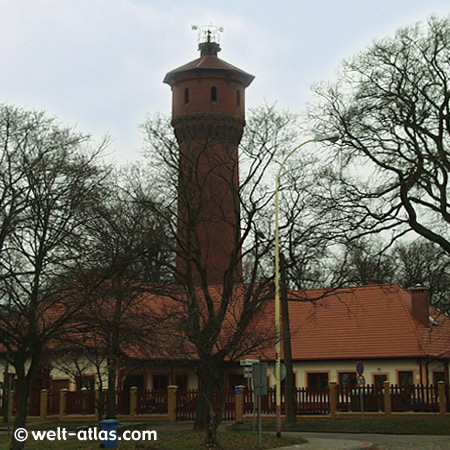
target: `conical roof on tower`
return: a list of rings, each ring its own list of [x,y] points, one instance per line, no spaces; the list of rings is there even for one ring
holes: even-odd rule
[[[228,72],[231,77],[237,77],[243,80],[244,87],[246,87],[252,82],[255,77],[252,75],[234,66],[219,58],[218,58],[217,54],[220,49],[219,45],[214,42],[204,42],[199,44],[199,49],[201,53],[201,57],[173,70],[167,73],[163,81],[165,83],[171,85],[175,82],[187,72],[197,71],[200,77],[203,70],[218,70],[224,72]]]

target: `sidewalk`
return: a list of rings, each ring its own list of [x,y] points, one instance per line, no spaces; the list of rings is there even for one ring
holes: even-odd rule
[[[309,441],[307,444],[297,445],[278,448],[273,450],[340,450],[365,450],[376,449],[375,445],[371,443],[357,440],[347,439],[336,439],[320,437],[305,436],[304,433],[298,433],[299,436],[303,437]],[[295,433],[286,433],[290,435]]]
[[[286,435],[296,435],[304,438],[309,441],[308,443],[294,446],[280,447],[273,450],[355,450],[368,450],[375,449],[376,446],[366,441],[353,439],[343,437],[346,435],[340,434],[339,438],[326,437],[322,436],[318,437],[314,436],[314,433],[296,432],[286,432]],[[179,422],[169,423],[156,423],[152,424],[157,430],[182,430],[188,428],[186,427],[192,428],[192,422]],[[219,427],[219,429],[228,429],[231,424],[223,423]]]
[[[358,441],[346,440],[340,440],[338,441],[329,439],[311,438],[313,439],[308,439],[309,443],[301,445],[292,446],[286,447],[280,447],[272,450],[365,450],[376,449],[375,445]]]

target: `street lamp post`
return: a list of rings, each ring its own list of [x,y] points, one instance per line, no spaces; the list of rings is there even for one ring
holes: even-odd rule
[[[332,136],[330,137],[318,137],[305,141],[294,148],[287,154],[280,165],[276,179],[275,192],[275,323],[276,341],[275,345],[276,361],[275,373],[276,379],[276,433],[277,437],[281,437],[281,337],[280,314],[280,297],[279,274],[279,194],[279,184],[282,170],[287,160],[298,150],[305,145],[312,142],[321,142],[326,141],[337,142],[337,136]]]

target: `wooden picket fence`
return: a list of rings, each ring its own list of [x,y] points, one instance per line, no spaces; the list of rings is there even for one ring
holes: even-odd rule
[[[431,385],[419,385],[403,387],[396,385],[391,387],[391,399],[392,411],[397,412],[405,412],[409,411],[420,412],[439,412],[439,398],[437,386]],[[448,404],[448,395],[447,397],[447,406]]]
[[[384,411],[384,391],[383,387],[372,385],[368,385],[360,387],[351,387],[338,385],[336,388],[337,404],[337,410],[340,412],[361,412],[361,398],[362,400],[363,411],[368,412],[373,412]]]
[[[193,421],[195,416],[195,410],[197,405],[199,393],[199,389],[190,389],[182,390],[178,389],[177,392],[176,419],[178,421]],[[235,421],[235,396],[234,389],[226,389],[224,393],[224,402],[223,421]],[[220,405],[220,393],[217,389],[214,394],[214,408],[215,412],[218,412]]]
[[[106,411],[107,391],[104,391],[100,394],[90,390],[65,391],[65,408],[64,415],[94,415],[101,399],[103,403],[103,415]],[[159,391],[141,390],[143,391],[137,391],[136,414],[167,414],[167,390]],[[115,392],[116,413],[120,415],[130,415],[130,390],[123,390]],[[46,412],[48,416],[58,416],[60,413],[60,392],[54,394],[51,390],[47,394],[47,408]],[[30,394],[28,406],[28,416],[39,416],[41,407],[41,392],[36,391]],[[13,393],[13,401],[12,414],[15,414],[17,402],[17,393]]]
[[[329,389],[296,388],[294,401],[297,415],[326,415],[330,413],[330,393]],[[261,410],[262,414],[276,414],[276,390],[273,388],[268,388],[268,392],[267,395],[261,396]],[[244,393],[244,414],[252,414],[253,410],[253,391],[247,388]],[[281,414],[285,414],[285,394],[283,390],[281,393]]]
[[[361,412],[363,406],[364,412],[389,414],[406,412],[446,414],[450,412],[450,388],[442,383],[438,386],[432,385],[397,386],[386,383],[381,386],[371,385],[352,387],[333,385],[333,396],[330,388],[322,389],[297,388],[295,392],[295,406],[297,415],[335,416],[336,413],[350,413]],[[169,420],[186,421],[194,420],[199,391],[195,389],[182,390],[172,386],[173,390],[170,399],[168,390],[153,391],[132,389],[127,391],[117,391],[115,395],[116,411],[120,416],[138,419],[145,416],[167,416]],[[32,392],[29,398],[29,416],[42,416],[44,410],[44,416],[63,418],[98,415],[99,399],[106,407],[106,392],[100,393],[88,390],[62,392],[56,395],[51,392]],[[253,391],[244,387],[237,395],[232,388],[224,392],[224,402],[223,421],[236,421],[237,408],[236,395],[243,396],[239,408],[239,415],[252,415],[254,408]],[[267,395],[261,396],[261,410],[264,415],[274,415],[276,411],[276,393],[274,388],[269,388]],[[221,398],[220,392],[216,390],[214,398],[214,410],[218,411]],[[16,413],[17,395],[13,392],[11,413]],[[282,414],[285,414],[285,394],[281,391],[281,404]],[[46,401],[46,409],[41,406],[41,401]],[[64,410],[60,411],[60,404],[64,405]]]
[[[142,390],[137,392],[137,405],[136,410],[137,414],[167,414],[168,400],[167,390]]]

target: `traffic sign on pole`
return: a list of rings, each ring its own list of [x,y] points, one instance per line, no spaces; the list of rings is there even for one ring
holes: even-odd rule
[[[253,378],[255,393],[258,395],[267,395],[267,388],[268,390],[267,381],[267,369],[268,365],[266,362],[262,363],[258,361],[258,363],[252,365]]]
[[[284,380],[287,374],[287,369],[285,365],[286,364],[281,363],[280,366],[280,379],[281,381]],[[273,374],[276,379],[276,365],[273,370]]]
[[[364,366],[362,362],[360,361],[358,361],[356,365],[356,371],[360,377],[361,377],[364,372]]]
[[[260,360],[258,359],[244,359],[240,360],[240,365],[243,366],[251,366],[260,362]]]

